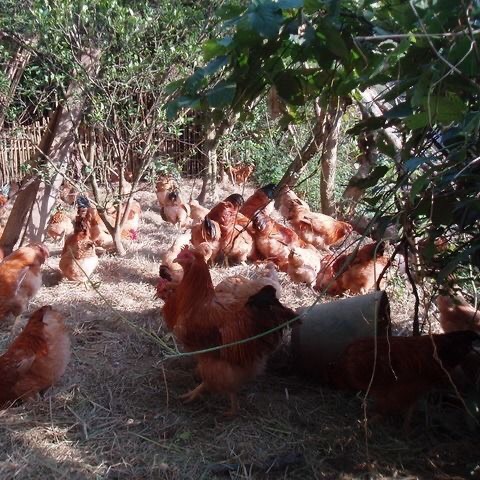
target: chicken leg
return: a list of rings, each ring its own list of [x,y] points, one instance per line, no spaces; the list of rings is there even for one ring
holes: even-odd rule
[[[224,412],[223,416],[228,417],[232,417],[237,415],[238,414],[239,406],[238,398],[236,393],[230,393],[229,395],[231,406],[231,408],[225,412]]]
[[[202,381],[197,387],[183,395],[182,394],[179,398],[185,403],[190,403],[197,399],[205,390],[205,385]]]

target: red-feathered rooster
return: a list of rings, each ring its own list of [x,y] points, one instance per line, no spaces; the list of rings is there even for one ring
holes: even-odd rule
[[[44,306],[33,313],[24,329],[7,350],[0,358],[0,408],[4,407],[18,399],[27,399],[48,388],[60,379],[65,371],[70,358],[70,339],[64,324],[64,317],[60,312],[56,311],[50,306]]]
[[[472,344],[480,341],[480,336],[472,331],[451,332],[453,333],[408,337],[376,337],[361,339],[353,342],[346,348],[334,370],[332,381],[337,387],[346,389],[368,391],[375,401],[375,408],[378,414],[383,415],[406,412],[422,394],[426,393],[436,386],[448,385],[449,380],[446,372],[457,366],[472,349]],[[407,415],[405,427],[409,420]]]
[[[232,194],[223,201],[214,206],[207,215],[207,218],[218,223],[221,232],[220,249],[227,259],[235,263],[240,263],[255,257],[255,250],[254,241],[251,233],[253,230],[250,220],[239,212],[239,210],[245,201],[242,196],[238,194]]]
[[[59,267],[63,276],[69,280],[76,281],[87,281],[96,269],[99,261],[95,249],[95,245],[90,236],[91,228],[88,220],[84,215],[84,209],[80,209],[75,221],[74,233],[65,239],[65,244],[60,258]]]
[[[239,211],[246,217],[252,219],[256,213],[261,212],[269,216],[273,212],[274,206],[273,199],[276,186],[275,184],[271,183],[256,190],[245,202]]]
[[[278,223],[270,217],[259,212],[253,217],[254,237],[255,245],[258,252],[265,258],[273,262],[283,271],[287,271],[288,267],[288,259],[291,249],[295,247],[300,247],[304,248],[308,245],[291,229]]]
[[[437,297],[436,301],[440,314],[439,321],[444,331],[449,332],[463,330],[473,330],[480,333],[480,313],[479,309],[472,306],[468,303],[462,295],[458,293],[451,296],[449,295],[442,295]]]
[[[253,294],[246,288],[241,289],[238,296],[227,294],[216,294],[213,285],[209,270],[202,253],[184,248],[177,258],[177,262],[181,264],[185,273],[181,282],[165,303],[163,312],[166,323],[186,350],[194,351],[237,342],[265,332],[295,317],[295,313],[277,300],[275,287],[268,285]],[[202,383],[183,397],[187,402],[195,400],[198,396],[207,391],[227,394],[230,399],[231,407],[227,414],[232,415],[238,411],[237,392],[243,384],[255,378],[262,369],[267,357],[278,345],[281,339],[281,331],[277,330],[252,341],[197,355],[198,370]]]
[[[327,215],[315,212],[311,212],[309,208],[304,206],[302,201],[294,199],[289,202],[288,207],[289,212],[287,217],[293,229],[304,241],[310,243],[319,249],[324,249],[341,241],[352,232],[353,228],[350,224],[335,219]]]
[[[194,247],[197,247],[203,243],[207,243],[210,247],[210,256],[205,259],[211,263],[214,263],[221,249],[221,230],[218,222],[212,220],[207,216],[200,224],[194,225],[191,229],[191,242]]]
[[[374,288],[377,280],[387,263],[389,258],[384,254],[385,242],[374,242],[360,247],[356,253],[348,254],[341,254],[336,259],[334,255],[327,256],[322,259],[321,270],[317,277],[315,288],[320,291],[326,289],[326,293],[333,295],[339,295],[348,291],[352,293],[358,293],[363,294]]]
[[[17,317],[26,309],[30,300],[36,295],[42,284],[42,278],[41,267],[48,257],[49,253],[45,245],[38,243],[32,243],[28,245],[20,248],[8,255],[0,264],[0,322],[10,313]]]

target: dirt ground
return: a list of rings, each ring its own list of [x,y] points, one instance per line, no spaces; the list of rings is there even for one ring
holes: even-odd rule
[[[478,451],[478,430],[457,402],[444,402],[444,396],[432,395],[418,406],[409,434],[404,434],[398,420],[383,421],[365,426],[363,422],[362,397],[340,393],[288,373],[288,369],[272,368],[241,392],[241,413],[237,418],[225,419],[221,414],[227,406],[225,398],[210,396],[190,405],[183,405],[178,397],[196,385],[193,359],[174,355],[174,341],[163,329],[161,314],[162,302],[154,298],[160,252],[171,244],[178,230],[161,220],[153,192],[143,191],[136,194],[144,211],[138,240],[129,244],[126,258],[103,255],[93,279],[95,288],[73,282],[59,281],[57,270],[61,246],[48,243],[52,254],[44,268],[44,285],[30,307],[29,312],[45,304],[51,304],[66,314],[72,340],[72,358],[64,378],[39,400],[0,411],[0,479],[132,479],[289,478],[293,479],[414,478],[431,479],[480,478],[480,455]],[[395,332],[404,333],[410,329],[413,300],[399,273],[392,273],[388,287]],[[292,284],[284,274],[280,274],[284,291],[281,300],[292,308],[310,305],[316,297],[308,288]],[[227,269],[216,266],[212,271],[215,284],[227,275],[250,272],[254,267],[239,266]],[[3,352],[11,332],[3,327],[0,331],[0,346]],[[193,183],[186,181],[183,187],[188,196]],[[234,191],[229,187],[222,191],[221,196]]]

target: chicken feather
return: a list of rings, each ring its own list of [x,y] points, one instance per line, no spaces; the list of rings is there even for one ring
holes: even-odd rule
[[[42,243],[32,243],[18,249],[3,259],[0,265],[0,321],[4,319],[10,313],[18,317],[27,307],[29,301],[36,295],[42,284],[41,266],[48,257],[49,253],[47,248]]]
[[[203,253],[186,249],[176,258],[185,271],[182,281],[166,302],[163,311],[167,326],[172,329],[178,341],[189,351],[197,351],[241,341],[268,331],[294,318],[295,313],[280,303],[276,296],[276,289],[271,285],[262,286],[260,290],[247,298],[217,294],[214,288],[208,267],[205,262]],[[205,391],[224,393],[230,397],[231,408],[228,414],[235,414],[238,408],[237,392],[244,383],[254,378],[261,370],[269,353],[273,351],[281,340],[281,331],[277,330],[245,343],[239,343],[217,350],[196,355],[198,370],[203,383],[183,397],[187,401],[192,401]]]
[[[458,365],[471,350],[474,343],[478,343],[480,336],[472,331],[457,332],[411,337],[376,337],[360,339],[347,346],[333,371],[332,380],[337,387],[346,389],[368,391],[375,401],[375,409],[381,416],[385,415],[406,412],[420,396],[437,386],[448,384],[449,380],[446,372]]]
[[[48,388],[59,380],[65,371],[70,358],[70,339],[64,324],[64,317],[60,312],[56,311],[50,306],[44,306],[33,313],[24,329],[0,358],[0,407],[4,407],[18,399],[27,399]]]

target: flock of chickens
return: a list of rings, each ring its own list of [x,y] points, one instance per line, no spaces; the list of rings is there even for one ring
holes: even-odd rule
[[[302,283],[329,295],[362,294],[374,288],[388,266],[383,242],[369,242],[346,254],[334,251],[354,235],[350,224],[316,212],[289,187],[277,191],[273,183],[258,189],[246,200],[239,194],[232,194],[209,210],[194,201],[184,202],[178,183],[171,177],[162,175],[157,181],[157,197],[163,220],[177,226],[179,234],[169,249],[162,253],[156,296],[163,301],[162,316],[165,326],[186,351],[195,352],[199,385],[182,397],[187,403],[207,392],[225,394],[231,405],[226,415],[235,415],[239,408],[237,394],[241,387],[261,372],[269,356],[281,343],[283,330],[293,321],[300,321],[294,311],[280,302],[281,288],[277,272],[286,272],[293,282]],[[332,386],[343,389],[369,391],[379,415],[410,412],[418,397],[433,388],[451,382],[450,375],[480,342],[480,313],[458,295],[437,297],[443,334],[414,337],[381,337],[360,339],[350,344],[331,368]],[[50,306],[44,306],[33,313],[24,329],[0,358],[0,406],[5,408],[17,400],[31,398],[56,383],[66,369],[70,355],[70,342],[63,316]],[[99,246],[108,250],[112,239],[94,206],[83,195],[75,198],[77,210],[74,222],[63,209],[58,209],[50,220],[47,235],[57,241],[64,241],[59,267],[62,274],[68,280],[85,281],[93,274],[99,262],[97,254]],[[44,244],[29,244],[8,255],[0,264],[0,327],[8,315],[20,316],[42,285],[41,267],[49,254]],[[228,277],[214,287],[209,266],[220,263],[228,264],[253,262],[264,266],[253,279],[239,275]],[[121,208],[122,238],[137,239],[141,213],[141,205],[133,199]],[[285,220],[280,222],[274,218],[274,199],[279,213]],[[116,212],[105,212],[114,225]]]

